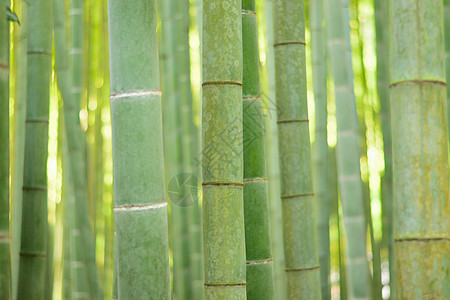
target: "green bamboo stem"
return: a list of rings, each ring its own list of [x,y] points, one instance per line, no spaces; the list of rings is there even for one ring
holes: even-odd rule
[[[67,157],[66,172],[72,172],[72,176],[66,176],[66,180],[73,180],[73,186],[72,189],[75,197],[80,194],[76,191],[80,186],[80,180],[74,180],[78,176],[83,175],[74,172],[80,172],[77,151],[77,135],[81,127],[79,127],[76,104],[71,90],[72,84],[72,76],[69,59],[66,32],[66,21],[64,11],[64,1],[58,0],[53,0],[53,6],[55,49],[55,66],[57,77],[57,82],[63,102],[64,118],[64,127],[66,131],[66,141],[68,150]],[[91,283],[88,279],[88,273],[86,261],[86,244],[80,236],[82,231],[80,222],[77,216],[77,210],[79,206],[78,197],[76,206],[70,202],[66,208],[65,215],[69,221],[65,224],[69,227],[66,233],[70,237],[65,241],[71,245],[67,247],[73,250],[69,254],[68,263],[66,273],[73,273],[76,278],[75,282],[71,282],[71,295],[79,295],[76,297],[89,297],[90,292],[89,287]],[[67,200],[72,202],[72,193]],[[94,298],[94,292],[90,294]]]
[[[450,28],[450,15],[450,0],[444,0],[444,28],[446,28],[445,33],[445,41],[446,61],[446,78],[450,78]],[[450,87],[447,86],[447,119],[450,120]],[[450,122],[449,124],[449,134],[450,132]]]
[[[113,150],[115,217],[118,269],[118,290],[120,299],[170,299],[169,259],[167,209],[165,186],[161,106],[161,94],[159,80],[156,23],[156,3],[152,0],[136,0],[133,5],[119,0],[109,0],[109,11],[110,62],[111,74],[111,113]]]
[[[9,22],[6,16],[6,10],[9,5],[9,1],[4,0],[0,2],[0,12],[2,12],[0,19],[0,38],[1,42],[0,57],[0,110],[2,114],[0,118],[0,143],[3,145],[0,151],[0,267],[0,299],[10,299],[11,295],[11,241],[9,225],[9,215],[10,211],[9,206],[9,171],[10,167],[9,126]]]
[[[270,242],[268,195],[268,187],[265,158],[263,109],[260,83],[257,21],[255,0],[242,0],[243,72],[243,105],[244,173],[243,177],[244,181],[244,206],[246,255],[247,265],[246,269],[247,299],[274,299],[273,274],[273,261]]]
[[[102,297],[102,292],[98,280],[98,274],[95,256],[95,241],[89,218],[87,187],[86,174],[86,162],[84,132],[81,127],[79,118],[79,114],[83,89],[83,69],[84,65],[83,54],[83,0],[74,0],[70,2],[69,14],[71,19],[71,40],[69,54],[69,65],[71,74],[70,97],[70,106],[66,103],[66,130],[68,130],[67,138],[69,145],[69,154],[71,162],[71,167],[73,174],[74,186],[77,205],[76,206],[76,212],[77,216],[76,223],[80,231],[82,241],[85,249],[84,253],[90,291],[90,296],[94,299],[98,299]]]
[[[312,299],[317,299],[321,297],[319,266],[313,204],[314,196],[313,192],[308,113],[306,93],[305,33],[304,8],[304,1],[274,1],[274,34],[276,98],[278,115],[279,151],[281,182],[281,195],[283,219],[283,229],[286,273],[287,283],[287,299],[293,299],[305,298]]]
[[[349,36],[348,4],[344,2],[328,1],[326,13],[327,29],[327,42],[331,71],[334,81],[336,105],[337,137],[337,157],[338,177],[343,216],[343,221],[346,233],[346,244],[345,248],[347,281],[349,298],[370,298],[371,294],[370,288],[369,269],[366,254],[366,228],[363,185],[360,172],[360,147],[358,123],[353,85],[353,77]]]
[[[242,38],[241,0],[203,1],[202,66],[202,118],[203,218],[203,232],[205,283],[205,299],[246,299],[245,237],[243,200],[242,111]]]
[[[448,197],[449,187],[448,145],[445,68],[445,55],[443,1],[403,0],[389,2],[390,42],[390,92],[392,119],[394,194],[394,245],[395,251],[397,294],[397,299],[417,299],[430,298],[443,299],[450,298],[449,255],[450,241],[449,236],[450,230]]]
[[[31,3],[28,12],[28,30],[29,36],[28,40],[27,103],[24,167],[22,225],[18,295],[18,299],[44,299],[45,293],[47,249],[47,166],[48,132],[49,108],[49,94],[51,71],[51,53],[52,39],[51,16],[47,15],[51,8],[51,0],[45,0]]]
[[[274,293],[278,299],[282,300],[286,299],[286,275],[284,270],[285,262],[283,244],[281,203],[280,198],[280,175],[278,155],[278,143],[277,120],[275,109],[275,77],[273,37],[273,0],[265,0],[264,7],[266,34],[267,51],[266,55],[267,61],[267,79],[268,83],[266,87],[267,100],[265,98],[265,103],[268,110],[268,116],[266,119],[267,150],[268,156],[267,162],[268,168],[268,180],[270,212],[271,246],[274,259],[273,275],[274,279]]]
[[[160,52],[163,94],[163,121],[166,168],[166,180],[167,184],[181,172],[182,167],[181,142],[180,113],[179,104],[177,100],[175,74],[175,40],[174,31],[175,25],[173,11],[174,1],[162,1],[159,7],[161,16],[161,28],[162,32],[161,37]],[[169,213],[170,227],[170,249],[172,250],[173,264],[172,272],[173,276],[173,299],[183,299],[184,295],[184,281],[182,263],[183,251],[182,246],[182,222],[183,208],[178,207],[174,202],[169,202],[170,214]]]
[[[14,40],[14,68],[15,72],[14,85],[14,117],[13,122],[12,145],[11,153],[15,153],[11,158],[11,206],[12,211],[11,215],[12,233],[12,253],[11,257],[12,271],[12,299],[17,299],[17,292],[19,272],[21,234],[22,202],[23,171],[24,165],[25,131],[27,84],[27,32],[28,28],[27,17],[28,4],[23,1],[14,1],[14,10],[18,14],[21,24],[20,26],[15,26],[13,38]]]
[[[328,173],[328,158],[329,152],[327,138],[327,71],[325,47],[324,24],[324,0],[314,1],[310,1],[310,20],[313,76],[315,108],[315,138],[313,160],[314,187],[317,204],[316,223],[318,235],[319,257],[321,280],[321,287],[322,299],[331,299],[330,272],[330,247],[329,222],[331,211],[329,176]]]

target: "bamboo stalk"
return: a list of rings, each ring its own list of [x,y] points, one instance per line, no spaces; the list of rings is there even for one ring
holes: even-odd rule
[[[327,43],[331,70],[335,88],[337,131],[337,162],[339,187],[341,199],[344,225],[346,233],[346,243],[345,247],[348,293],[350,298],[367,298],[371,296],[370,288],[369,271],[366,255],[366,226],[364,206],[364,194],[360,171],[360,147],[358,123],[353,85],[353,77],[349,36],[349,29],[348,4],[344,1],[340,3],[328,0],[326,13],[327,29]]]
[[[216,1],[203,1],[202,66],[203,75],[202,92],[202,118],[203,218],[204,261],[205,279],[205,299],[246,299],[245,236],[243,199],[242,110],[242,37],[241,0]]]
[[[321,275],[322,299],[331,299],[330,274],[330,247],[329,222],[331,211],[329,176],[328,173],[328,158],[329,154],[327,138],[327,71],[325,47],[324,24],[324,0],[314,1],[310,2],[310,18],[313,77],[314,89],[315,111],[315,138],[313,160],[314,187],[317,204],[317,213],[316,220],[318,236],[320,272]]]
[[[276,97],[278,117],[279,143],[279,153],[281,180],[281,195],[283,219],[283,230],[288,299],[297,299],[304,297],[311,299],[321,298],[319,265],[317,248],[316,231],[314,221],[312,174],[309,131],[309,125],[306,92],[305,37],[304,1],[275,1],[274,6],[274,32]]]
[[[9,1],[0,1],[0,12],[2,12],[0,19],[0,38],[1,42],[0,55],[0,110],[2,114],[0,118],[0,142],[2,146],[0,152],[0,267],[0,299],[10,299],[11,295],[11,241],[9,223],[9,216],[10,212],[9,203],[9,197],[10,193],[9,188],[10,151],[9,142],[9,21],[6,16],[6,11],[9,6]]]
[[[45,295],[47,248],[47,160],[48,136],[49,106],[49,94],[51,70],[51,49],[52,43],[51,16],[43,17],[51,10],[51,2],[46,0],[31,3],[28,12],[28,28],[29,36],[28,40],[27,103],[24,167],[22,225],[18,295],[18,299],[44,299]]]
[[[19,14],[20,26],[14,25],[13,41],[14,45],[14,98],[14,112],[11,153],[15,153],[11,158],[11,199],[12,249],[11,261],[12,267],[12,299],[17,299],[17,292],[19,271],[22,216],[22,194],[23,178],[24,158],[25,132],[27,81],[27,31],[28,29],[27,16],[28,5],[23,1],[14,1],[14,11]]]
[[[394,245],[395,251],[397,294],[397,299],[450,298],[450,278],[448,274],[449,263],[448,256],[450,246],[449,195],[448,137],[445,68],[445,55],[443,1],[389,1],[390,43],[390,91],[392,122],[394,191]]]
[[[446,62],[446,79],[450,78],[450,28],[450,15],[450,0],[444,0],[444,20],[445,36],[445,40]],[[450,87],[447,86],[447,119],[450,120]],[[449,134],[450,132],[450,122],[449,124]]]
[[[266,118],[266,126],[268,162],[268,179],[270,214],[271,246],[274,259],[274,293],[278,299],[282,300],[286,299],[286,275],[284,269],[285,261],[283,245],[282,224],[282,217],[280,195],[280,175],[278,155],[278,144],[277,121],[275,110],[275,81],[273,35],[273,0],[266,0],[264,3],[265,24],[266,30],[267,52],[266,56],[267,60],[267,82],[268,80],[265,103],[268,114],[268,118]]]
[[[247,266],[246,270],[247,294],[247,299],[274,299],[273,274],[273,261],[270,244],[268,194],[268,187],[265,158],[263,109],[260,83],[258,42],[256,9],[254,0],[242,0],[242,7],[243,70],[243,102],[244,176],[244,205],[246,254]]]
[[[170,299],[170,291],[168,239],[167,206],[165,188],[163,143],[162,134],[161,97],[158,67],[156,21],[156,3],[152,0],[135,1],[133,5],[119,0],[109,0],[109,11],[111,87],[111,110],[113,142],[113,149],[115,218],[118,268],[118,290],[120,299]]]

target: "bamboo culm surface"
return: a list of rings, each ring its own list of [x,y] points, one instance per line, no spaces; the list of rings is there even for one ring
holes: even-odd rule
[[[448,143],[447,110],[445,70],[444,15],[443,1],[402,0],[389,2],[390,44],[390,92],[392,119],[393,163],[394,185],[394,240],[397,293],[397,299],[420,299],[424,298],[445,299],[450,298],[449,255],[450,251],[450,233]]]
[[[243,191],[242,85],[242,31],[241,0],[219,0],[209,1],[203,0],[202,64],[202,161],[203,177],[202,181],[203,193],[203,226],[205,299],[246,299],[246,266]]]
[[[110,48],[111,109],[114,179],[115,223],[116,235],[118,295],[120,299],[170,299],[169,255],[168,236],[167,205],[165,187],[161,97],[157,48],[156,15],[156,0],[136,0],[133,5],[119,0],[109,0],[109,26]]]
[[[2,115],[0,117],[0,143],[2,146],[0,150],[0,299],[10,299],[11,293],[11,257],[10,253],[11,245],[11,240],[9,226],[9,171],[10,167],[9,146],[9,21],[6,16],[6,9],[9,2],[4,0],[0,2],[0,12],[2,12],[0,19],[0,39],[1,43],[0,56],[0,111]]]
[[[243,193],[244,199],[245,234],[247,266],[246,270],[247,292],[247,299],[274,299],[273,272],[273,258],[271,253],[269,219],[268,192],[268,185],[266,167],[264,137],[264,117],[260,80],[256,7],[254,0],[242,0],[242,7],[243,68],[243,153],[244,169],[243,173],[244,185]]]
[[[334,90],[336,102],[337,144],[336,148],[339,187],[343,216],[343,222],[346,234],[345,256],[348,293],[350,298],[370,298],[371,290],[369,268],[366,256],[366,229],[363,185],[360,172],[360,147],[358,123],[353,85],[353,74],[351,61],[348,8],[345,2],[327,0],[326,7],[327,48],[330,61],[330,67],[334,83]]]
[[[308,116],[306,84],[305,33],[304,1],[290,0],[288,1],[274,1],[274,39],[276,98],[279,140],[279,154],[283,224],[283,233],[287,287],[287,299],[317,299],[321,297],[320,276],[314,215],[314,201]]]
[[[50,86],[51,71],[52,21],[51,15],[45,18],[41,17],[51,11],[51,0],[31,2],[28,11],[28,30],[29,34],[27,56],[28,63],[27,78],[27,101],[24,168],[21,243],[18,290],[18,299],[45,299],[48,225],[47,218],[47,157]]]
[[[313,146],[313,170],[314,188],[316,200],[316,219],[318,239],[322,299],[331,299],[330,272],[330,250],[329,221],[331,212],[330,191],[328,168],[328,161],[329,151],[327,137],[327,72],[324,29],[324,0],[311,0],[310,6],[311,52],[312,59],[315,109],[315,142]]]

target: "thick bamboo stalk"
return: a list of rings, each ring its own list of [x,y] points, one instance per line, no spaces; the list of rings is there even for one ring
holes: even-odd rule
[[[20,254],[22,206],[22,195],[24,159],[26,105],[27,89],[27,32],[28,28],[27,21],[27,15],[28,5],[22,0],[14,2],[14,11],[19,14],[20,26],[15,26],[13,35],[14,47],[14,68],[15,72],[14,83],[14,113],[12,137],[12,147],[11,152],[15,154],[11,157],[11,200],[12,248],[11,262],[12,266],[12,299],[17,299],[17,293],[19,270]]]
[[[157,49],[156,16],[156,2],[152,0],[136,0],[133,5],[119,0],[109,0],[109,9],[111,88],[111,109],[114,175],[115,217],[118,269],[118,290],[120,299],[170,299],[170,292],[167,205],[165,189],[164,160],[162,131],[161,98]]]
[[[390,40],[390,92],[392,120],[394,190],[394,241],[397,282],[397,299],[415,299],[430,298],[443,299],[450,298],[449,255],[450,251],[450,225],[448,147],[447,108],[446,97],[443,1],[404,0],[389,2]]]
[[[270,242],[268,195],[268,186],[265,157],[263,107],[260,82],[257,22],[255,0],[242,0],[243,72],[243,102],[244,176],[244,206],[247,271],[246,269],[247,299],[274,299],[273,274],[273,261]]]
[[[337,159],[339,187],[342,205],[343,219],[346,235],[346,264],[348,292],[350,298],[370,298],[371,294],[370,289],[369,269],[366,254],[366,229],[363,185],[360,172],[360,148],[358,122],[355,99],[353,88],[353,77],[349,36],[348,3],[344,2],[328,1],[326,13],[327,29],[327,44],[331,70],[335,88],[337,132]]]
[[[242,37],[241,0],[214,1],[203,1],[202,66],[203,77],[202,90],[202,118],[203,218],[204,263],[205,277],[205,299],[246,299],[245,238],[243,198],[242,111]]]
[[[286,276],[287,280],[287,298],[292,299],[306,298],[311,299],[321,298],[320,281],[320,276],[315,225],[314,221],[312,173],[308,114],[306,92],[305,34],[304,7],[304,1],[274,1],[274,33],[276,98],[278,118],[279,142],[279,153],[281,181],[281,195],[283,219],[283,228]]]
[[[317,204],[316,219],[318,238],[320,271],[321,277],[321,285],[322,299],[331,299],[330,274],[330,249],[329,222],[331,211],[329,176],[328,171],[328,158],[329,152],[328,148],[327,135],[327,71],[325,47],[324,22],[324,0],[312,0],[310,3],[310,20],[313,76],[315,109],[315,139],[313,157],[314,188]]]
[[[52,17],[47,15],[51,8],[51,0],[44,0],[31,3],[28,12],[28,28],[29,36],[28,41],[27,102],[25,148],[23,190],[22,228],[18,293],[18,299],[44,299],[45,295],[47,249],[47,162],[50,80],[51,75]]]
[[[278,153],[278,139],[276,110],[275,99],[275,77],[273,37],[273,0],[265,0],[264,7],[266,34],[267,51],[266,55],[267,61],[267,87],[265,103],[268,113],[266,120],[267,149],[268,157],[267,162],[269,183],[268,181],[269,194],[270,212],[271,246],[274,259],[274,293],[278,299],[282,300],[286,299],[286,275],[284,270],[285,262],[283,245],[282,224],[282,217],[280,195],[280,175]]]
[[[9,171],[10,167],[9,126],[9,22],[6,16],[6,10],[9,5],[9,1],[4,0],[0,2],[0,39],[1,43],[0,54],[0,110],[2,114],[0,118],[0,142],[2,146],[0,152],[0,299],[10,299],[11,295],[11,240],[9,226],[9,216],[10,212],[9,205]]]

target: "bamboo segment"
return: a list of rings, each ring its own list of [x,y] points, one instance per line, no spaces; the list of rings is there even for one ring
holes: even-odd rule
[[[6,9],[8,6],[8,1],[0,1],[0,12],[2,12],[0,18],[0,39],[1,43],[0,56],[0,111],[2,114],[0,118],[0,143],[2,146],[0,152],[0,299],[10,299],[11,293],[11,260],[10,256],[11,242],[9,226],[9,171],[10,165],[9,148],[9,22],[6,16]]]
[[[390,2],[389,20],[391,25],[390,34],[390,92],[392,116],[392,128],[394,180],[394,241],[397,281],[397,299],[421,299],[426,298],[445,299],[450,298],[449,255],[450,245],[449,196],[448,140],[445,65],[443,1],[404,0]]]
[[[205,299],[246,299],[245,239],[243,197],[242,114],[242,37],[241,0],[222,0],[220,1],[203,1],[202,67],[203,73],[202,96],[202,124],[203,210],[203,229],[205,284]]]
[[[324,0],[312,0],[310,3],[310,18],[313,77],[314,89],[315,111],[315,139],[313,155],[314,187],[317,204],[316,222],[318,236],[319,256],[321,280],[321,287],[322,299],[331,299],[330,274],[330,249],[329,222],[331,211],[329,176],[328,171],[328,158],[329,152],[327,138],[327,71],[325,47],[324,24]]]
[[[309,125],[306,92],[305,41],[304,1],[274,1],[274,33],[276,96],[278,119],[279,141],[279,153],[281,180],[281,195],[283,219],[283,227],[286,274],[287,282],[287,299],[294,299],[305,298],[310,299],[317,299],[321,297],[320,284],[320,277],[315,226],[314,222],[312,174],[309,131]]]
[[[378,95],[381,109],[380,114],[383,136],[384,153],[385,169],[381,184],[382,194],[382,219],[383,235],[382,246],[388,248],[390,277],[390,285],[391,295],[395,297],[395,272],[394,268],[395,266],[393,257],[394,253],[393,248],[392,219],[393,212],[392,167],[392,148],[391,125],[391,118],[389,98],[389,65],[388,32],[387,26],[388,22],[388,1],[374,1],[375,9],[376,32],[377,44],[377,79]]]
[[[282,229],[282,217],[280,195],[280,177],[278,153],[278,141],[277,124],[274,101],[275,101],[275,81],[274,58],[273,35],[273,0],[265,0],[264,5],[265,22],[266,29],[267,51],[266,55],[267,59],[267,95],[265,101],[268,108],[268,118],[266,118],[268,165],[268,182],[270,206],[270,222],[272,251],[274,259],[274,293],[277,297],[277,299],[282,300],[286,299],[286,281],[284,268],[285,264],[284,255]]]
[[[346,239],[347,243],[345,246],[348,293],[350,298],[370,298],[371,293],[370,288],[369,269],[366,254],[366,229],[363,185],[360,172],[360,151],[358,121],[356,110],[355,97],[353,91],[353,76],[350,52],[348,6],[344,2],[328,1],[326,10],[327,32],[327,44],[331,70],[335,88],[337,132],[337,155],[338,177]]]
[[[12,299],[17,299],[17,292],[19,271],[20,253],[22,206],[22,196],[24,157],[25,131],[27,78],[27,13],[28,5],[23,1],[15,1],[14,6],[15,13],[19,13],[20,26],[15,26],[13,35],[14,51],[14,68],[15,72],[14,81],[14,113],[12,137],[12,146],[11,153],[15,153],[11,158],[11,199],[12,249],[11,261],[12,269]]]
[[[449,79],[450,77],[450,0],[444,0],[444,24],[445,40],[446,62],[446,78]],[[450,120],[450,88],[448,85],[447,88],[447,119]],[[449,135],[450,133],[450,122],[449,124]]]
[[[159,81],[159,67],[157,51],[156,12],[156,2],[151,0],[139,0],[130,5],[126,2],[118,0],[109,0],[111,96],[111,109],[114,177],[115,218],[118,267],[118,290],[120,299],[170,299],[167,206],[165,188],[163,143],[162,135],[161,96]]]
[[[246,271],[247,285],[247,299],[273,299],[274,295],[273,278],[273,261],[270,244],[269,223],[268,190],[265,157],[263,107],[262,102],[260,81],[257,24],[255,0],[242,0],[243,69],[243,130],[244,150],[243,154],[244,164],[244,187],[243,191],[244,199],[245,234],[247,267]]]
[[[28,45],[27,111],[26,116],[25,155],[24,163],[22,227],[18,295],[18,299],[44,299],[45,295],[47,248],[47,163],[49,104],[49,98],[51,67],[51,52],[52,40],[51,15],[43,18],[51,9],[51,0],[44,0],[31,3],[28,11],[29,15],[28,30],[29,34]]]

